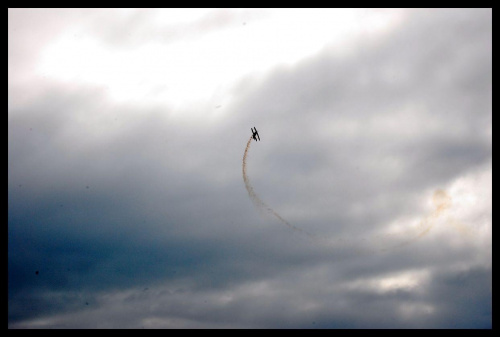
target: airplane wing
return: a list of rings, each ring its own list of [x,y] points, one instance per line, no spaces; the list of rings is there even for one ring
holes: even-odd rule
[[[255,130],[252,131],[254,134],[255,137],[255,134],[260,142],[260,137],[256,128],[257,127],[252,128]]]
[[[257,137],[260,142],[260,137],[258,133],[256,128],[254,127],[252,128],[251,129],[252,133],[252,137],[257,141]]]

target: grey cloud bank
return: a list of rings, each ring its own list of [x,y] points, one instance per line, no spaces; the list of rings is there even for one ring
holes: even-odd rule
[[[170,106],[115,103],[108,98],[106,88],[76,82],[65,86],[50,79],[36,79],[26,90],[38,93],[23,100],[17,83],[16,62],[28,65],[14,55],[23,54],[9,25],[8,284],[9,328],[467,328],[491,328],[491,252],[492,10],[408,10],[400,23],[372,41],[367,34],[344,45],[327,44],[321,51],[294,64],[248,75],[232,88],[227,101],[218,108],[202,103],[190,105],[180,112]],[[263,141],[250,145],[247,170],[254,191],[286,221],[313,234],[310,238],[253,207],[242,179],[242,156],[252,126],[256,126]],[[143,33],[159,29],[139,15],[128,17]],[[431,202],[436,190],[445,190],[451,201],[447,209]],[[112,48],[128,48],[131,43],[110,34],[103,37]],[[208,14],[197,23],[231,25],[237,18],[211,21]],[[103,12],[78,23],[92,31]]]

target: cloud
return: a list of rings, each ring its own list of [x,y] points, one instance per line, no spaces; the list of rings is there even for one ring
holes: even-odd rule
[[[401,328],[442,327],[491,328],[491,10],[409,10],[398,14],[399,20],[378,34],[360,33],[350,41],[325,40],[323,47],[295,62],[272,62],[257,72],[238,73],[214,98],[186,100],[181,104],[116,100],[103,85],[74,79],[68,82],[51,76],[34,80],[26,90],[37,94],[14,98],[25,78],[9,78],[9,217],[8,222],[9,328],[64,327],[143,328]],[[165,27],[153,21],[162,15],[147,11],[114,12],[98,11],[73,26],[93,37],[96,27],[108,28],[98,39],[110,53],[135,52],[134,45],[147,35]],[[215,38],[233,26],[236,32],[253,25],[246,15],[258,17],[262,26],[274,16],[273,12],[219,11],[193,14],[194,18],[174,25],[193,32],[177,39],[203,39],[205,32]],[[287,223],[268,213],[260,214],[253,206],[241,174],[243,157],[252,126],[257,126],[262,141],[254,144],[248,154],[246,172],[255,194]],[[46,36],[57,36],[70,24],[62,20]],[[27,20],[29,15],[15,11],[8,31],[22,18]],[[445,194],[448,207],[440,209],[432,199]],[[24,53],[12,42],[8,54]],[[39,58],[25,58],[24,64],[35,64]],[[9,56],[9,67],[19,67]],[[242,18],[249,24],[240,28]]]

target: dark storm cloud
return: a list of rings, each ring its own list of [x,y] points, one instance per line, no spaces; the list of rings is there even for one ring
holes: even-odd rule
[[[491,264],[476,257],[486,255],[474,244],[460,249],[434,238],[412,246],[395,248],[373,234],[399,216],[420,214],[417,201],[427,189],[446,185],[462,175],[488,165],[491,153],[491,11],[410,11],[405,21],[377,41],[356,40],[339,53],[331,46],[297,64],[243,80],[232,93],[235,100],[222,108],[230,112],[221,118],[179,119],[166,107],[142,107],[111,104],[103,90],[76,85],[68,87],[50,86],[34,101],[9,108],[9,248],[9,327],[264,327],[277,328],[454,327],[491,328]],[[260,215],[248,198],[242,178],[242,156],[252,126],[257,126],[263,142],[251,144],[247,171],[256,193],[292,224],[316,234],[314,238],[304,237],[272,218]],[[129,16],[129,24],[148,30],[147,16]],[[108,33],[107,38],[120,43],[128,39]]]
[[[242,147],[235,146],[236,153],[228,157],[232,150],[214,144],[236,131],[199,128],[184,130],[172,125],[156,111],[142,111],[137,119],[122,113],[125,107],[109,107],[97,90],[87,91],[83,88],[77,91],[58,89],[56,96],[50,91],[31,105],[13,111],[9,123],[9,279],[10,317],[15,320],[36,316],[41,312],[52,313],[54,308],[71,312],[85,297],[93,299],[92,291],[127,287],[138,284],[148,285],[174,278],[193,277],[193,271],[213,287],[228,281],[228,274],[235,279],[256,277],[269,267],[246,270],[239,263],[255,254],[243,236],[251,226],[244,216],[249,210],[240,175]],[[39,304],[29,310],[17,305],[27,295]],[[64,291],[68,294],[55,302],[46,292]],[[86,124],[74,117],[86,113],[94,123]],[[40,278],[33,277],[35,269],[41,269]],[[101,135],[98,129],[104,125],[107,130]],[[226,180],[217,179],[218,174],[225,175]],[[227,167],[233,167],[233,173],[227,171]],[[91,115],[99,109],[101,114]],[[225,229],[233,226],[230,233]]]
[[[439,314],[434,319],[433,323],[436,327],[444,323],[451,328],[492,328],[492,299],[491,295],[492,291],[492,277],[491,270],[483,268],[471,268],[471,270],[450,272],[445,273],[437,272],[435,279],[428,294],[429,298],[440,307]],[[462,290],[467,288],[467,292]]]

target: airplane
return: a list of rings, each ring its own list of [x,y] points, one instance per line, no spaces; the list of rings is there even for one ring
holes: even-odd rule
[[[252,129],[251,127],[251,130],[253,134],[252,136],[255,141],[257,141],[257,137],[260,142],[260,137],[255,127]]]

